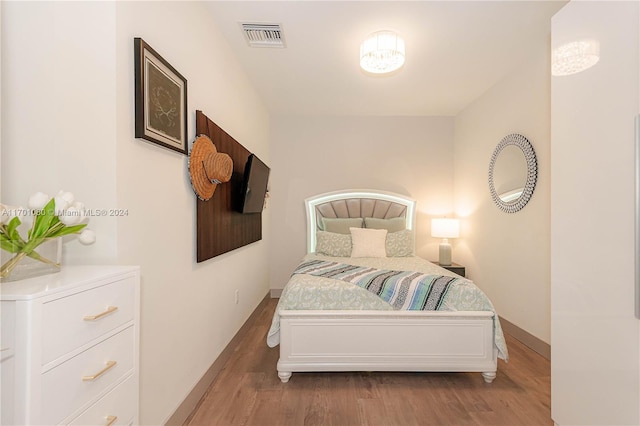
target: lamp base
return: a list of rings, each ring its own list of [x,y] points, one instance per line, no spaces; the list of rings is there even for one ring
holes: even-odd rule
[[[439,246],[439,264],[445,266],[450,266],[452,262],[451,257],[452,259],[451,252],[451,245],[449,244],[447,239],[443,239],[443,242]]]

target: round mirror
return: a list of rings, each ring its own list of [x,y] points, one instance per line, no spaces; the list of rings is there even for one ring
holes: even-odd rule
[[[535,153],[530,143],[524,136],[517,134],[511,134],[502,139],[495,149],[491,159],[489,170],[489,186],[492,198],[500,209],[508,213],[517,212],[527,204],[534,190],[537,176],[537,165]]]
[[[509,202],[517,199],[522,194],[525,183],[526,185],[527,171],[527,164],[522,150],[518,147],[514,145],[506,145],[503,149],[497,159],[494,166],[493,176],[495,189],[500,199],[505,202]]]

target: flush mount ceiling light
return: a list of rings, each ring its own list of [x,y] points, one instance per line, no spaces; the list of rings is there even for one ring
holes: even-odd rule
[[[360,47],[360,66],[364,71],[375,74],[382,74],[389,73],[398,69],[405,63],[405,45],[403,39],[398,36],[395,32],[389,31],[378,31],[368,36]]]
[[[575,74],[583,71],[595,65],[600,59],[599,54],[600,47],[598,42],[594,40],[580,40],[561,45],[553,50],[552,55],[552,76],[565,76]]]

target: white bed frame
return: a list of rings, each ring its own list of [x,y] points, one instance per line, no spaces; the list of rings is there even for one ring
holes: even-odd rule
[[[497,375],[497,350],[494,342],[493,313],[484,311],[464,312],[430,311],[346,311],[280,310],[280,358],[277,364],[278,375],[283,382],[287,383],[293,372],[348,371],[481,372],[486,383],[491,383]],[[346,200],[378,200],[383,208],[389,203],[406,218],[407,229],[415,230],[415,200],[396,194],[377,191],[358,191],[350,190],[324,194],[306,199],[308,253],[314,253],[321,206],[330,203],[342,203]]]

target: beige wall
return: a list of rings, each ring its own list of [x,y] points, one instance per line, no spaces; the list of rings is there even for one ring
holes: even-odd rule
[[[454,250],[454,260],[467,266],[467,274],[491,299],[500,316],[546,342],[550,342],[550,140],[550,110],[549,39],[539,41],[537,49],[531,52],[530,61],[517,69],[460,113],[455,119],[454,180],[456,214],[461,217],[461,236]],[[493,151],[502,138],[511,133],[520,133],[529,139],[536,153],[538,164],[538,181],[531,200],[522,211],[512,214],[504,213],[493,204],[488,187],[488,167]]]
[[[60,2],[2,2],[2,122],[2,161],[1,176],[3,203],[25,206],[30,194],[40,190],[53,196],[60,190],[70,191],[89,208],[113,208],[116,202],[114,173],[116,160],[114,145],[116,112],[114,95],[115,87],[115,7],[114,3]],[[74,241],[64,245],[65,258],[69,263],[89,261],[112,264],[116,259],[116,218],[103,217],[92,219],[89,226],[97,232],[98,240],[93,246],[83,246]]]
[[[301,117],[272,117],[271,145],[272,163],[271,190],[272,196],[268,207],[271,212],[271,228],[273,235],[271,253],[271,288],[280,290],[286,282],[292,270],[306,252],[304,199],[313,195],[343,189],[373,189],[396,192],[415,198],[418,202],[416,252],[429,259],[436,259],[438,241],[430,237],[430,217],[452,213],[453,165],[453,117]]]
[[[134,138],[133,85],[133,37],[142,37],[188,79],[189,141],[195,137],[195,109],[200,109],[241,143],[269,163],[269,115],[224,40],[207,18],[206,4],[199,2],[3,2],[2,20],[2,119],[3,123],[2,192],[10,203],[25,203],[30,192],[41,190],[52,193],[60,188],[73,192],[90,207],[128,209],[128,217],[92,219],[89,225],[97,231],[98,243],[90,247],[68,245],[65,263],[117,263],[142,265],[141,315],[141,424],[161,424],[170,416],[210,366],[269,289],[267,256],[269,211],[265,212],[263,240],[200,264],[195,264],[195,197],[188,181],[186,156]],[[239,305],[234,304],[234,290],[240,290]]]
[[[141,421],[146,424],[163,422],[173,412],[230,340],[268,290],[267,246],[269,231],[265,229],[263,240],[199,264],[195,264],[195,199],[187,173],[187,157],[133,138],[133,37],[141,37],[182,73],[188,81],[189,99],[189,141],[195,138],[195,109],[201,110],[249,150],[269,162],[268,139],[268,114],[220,33],[210,24],[206,4],[199,2],[118,2],[116,47],[117,61],[117,183],[118,204],[135,212],[118,223],[118,258],[120,262],[140,264],[143,272],[142,296]],[[234,292],[239,289],[239,305],[234,305]],[[268,212],[262,217],[267,226]]]

